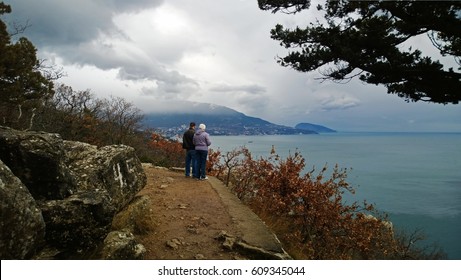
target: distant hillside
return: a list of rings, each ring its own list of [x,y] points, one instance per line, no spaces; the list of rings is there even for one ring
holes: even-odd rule
[[[319,133],[332,133],[336,132],[335,130],[328,128],[324,126],[308,123],[300,123],[295,126],[296,130],[297,129],[309,131],[313,131]]]
[[[316,134],[316,132],[303,129],[298,129],[286,126],[274,124],[259,118],[252,117],[226,107],[202,103],[197,103],[190,108],[190,112],[186,113],[150,113],[146,114],[143,123],[144,127],[163,131],[167,135],[172,136],[183,133],[191,121],[196,122],[197,126],[201,123],[206,124],[208,132],[213,135],[279,135],[302,134]]]

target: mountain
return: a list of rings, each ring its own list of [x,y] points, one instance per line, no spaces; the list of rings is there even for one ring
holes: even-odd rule
[[[316,132],[304,129],[298,129],[286,126],[274,124],[259,118],[251,117],[227,107],[203,103],[192,103],[187,113],[171,112],[159,113],[161,112],[144,114],[143,127],[150,128],[162,131],[162,133],[168,136],[180,135],[188,128],[191,121],[195,122],[198,125],[203,122],[207,127],[207,132],[213,135],[279,135],[302,134],[316,134]]]
[[[328,128],[324,126],[308,123],[300,123],[295,126],[296,130],[297,129],[309,131],[313,131],[319,133],[332,133],[336,132],[335,130]]]

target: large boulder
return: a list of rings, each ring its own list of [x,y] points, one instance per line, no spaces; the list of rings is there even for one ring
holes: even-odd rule
[[[137,157],[133,148],[122,145],[116,145],[99,148],[95,146],[84,143],[63,140],[59,135],[41,132],[23,132],[0,126],[0,158],[17,178],[9,179],[3,188],[7,190],[13,188],[10,182],[15,181],[25,183],[23,189],[31,194],[35,200],[31,199],[30,205],[23,204],[18,206],[23,212],[36,212],[46,224],[45,236],[46,248],[60,258],[79,258],[96,247],[101,243],[109,232],[114,215],[131,201],[136,194],[143,188],[147,180],[140,161]],[[2,225],[10,222],[10,212],[15,211],[12,204],[5,203],[2,207],[1,220],[2,230],[9,230]],[[28,239],[24,230],[23,236],[2,235],[2,245],[4,240],[9,244],[16,244],[16,240]],[[28,253],[11,255],[11,258],[29,258]]]
[[[141,163],[137,157],[133,148],[125,145],[112,145],[99,148],[85,143],[68,141],[64,141],[64,145],[66,153],[66,164],[74,178],[79,191],[94,190],[105,190],[109,195],[113,205],[119,210],[125,206],[148,181],[142,167]]]
[[[62,199],[68,196],[74,192],[76,187],[70,175],[65,163],[65,151],[63,148],[63,139],[57,134],[53,134],[41,132],[21,131],[14,130],[6,127],[0,127],[0,158],[27,187],[29,191],[35,199]]]
[[[28,190],[23,184],[0,159],[0,213],[1,217],[0,222],[0,259],[23,259],[31,257],[44,243],[45,229],[45,224],[41,212],[32,196]]]
[[[62,251],[61,258],[75,258],[79,256],[84,256],[96,248],[106,236],[110,230],[112,219],[116,213],[115,207],[111,202],[109,196],[105,190],[97,190],[77,193],[63,200],[51,200],[41,203],[40,206],[44,220],[46,224],[46,241],[48,246]],[[77,255],[76,249],[79,251]]]

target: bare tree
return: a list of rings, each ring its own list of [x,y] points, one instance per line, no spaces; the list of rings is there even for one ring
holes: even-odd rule
[[[109,144],[127,144],[131,136],[135,134],[141,129],[141,123],[143,116],[140,110],[131,103],[120,97],[111,96],[110,99],[107,99],[102,102],[102,106],[99,118],[103,121],[105,132],[108,138]]]

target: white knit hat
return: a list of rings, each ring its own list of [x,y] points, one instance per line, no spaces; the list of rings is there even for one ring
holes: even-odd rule
[[[200,129],[205,130],[206,129],[206,125],[204,124],[200,124],[199,127]]]

